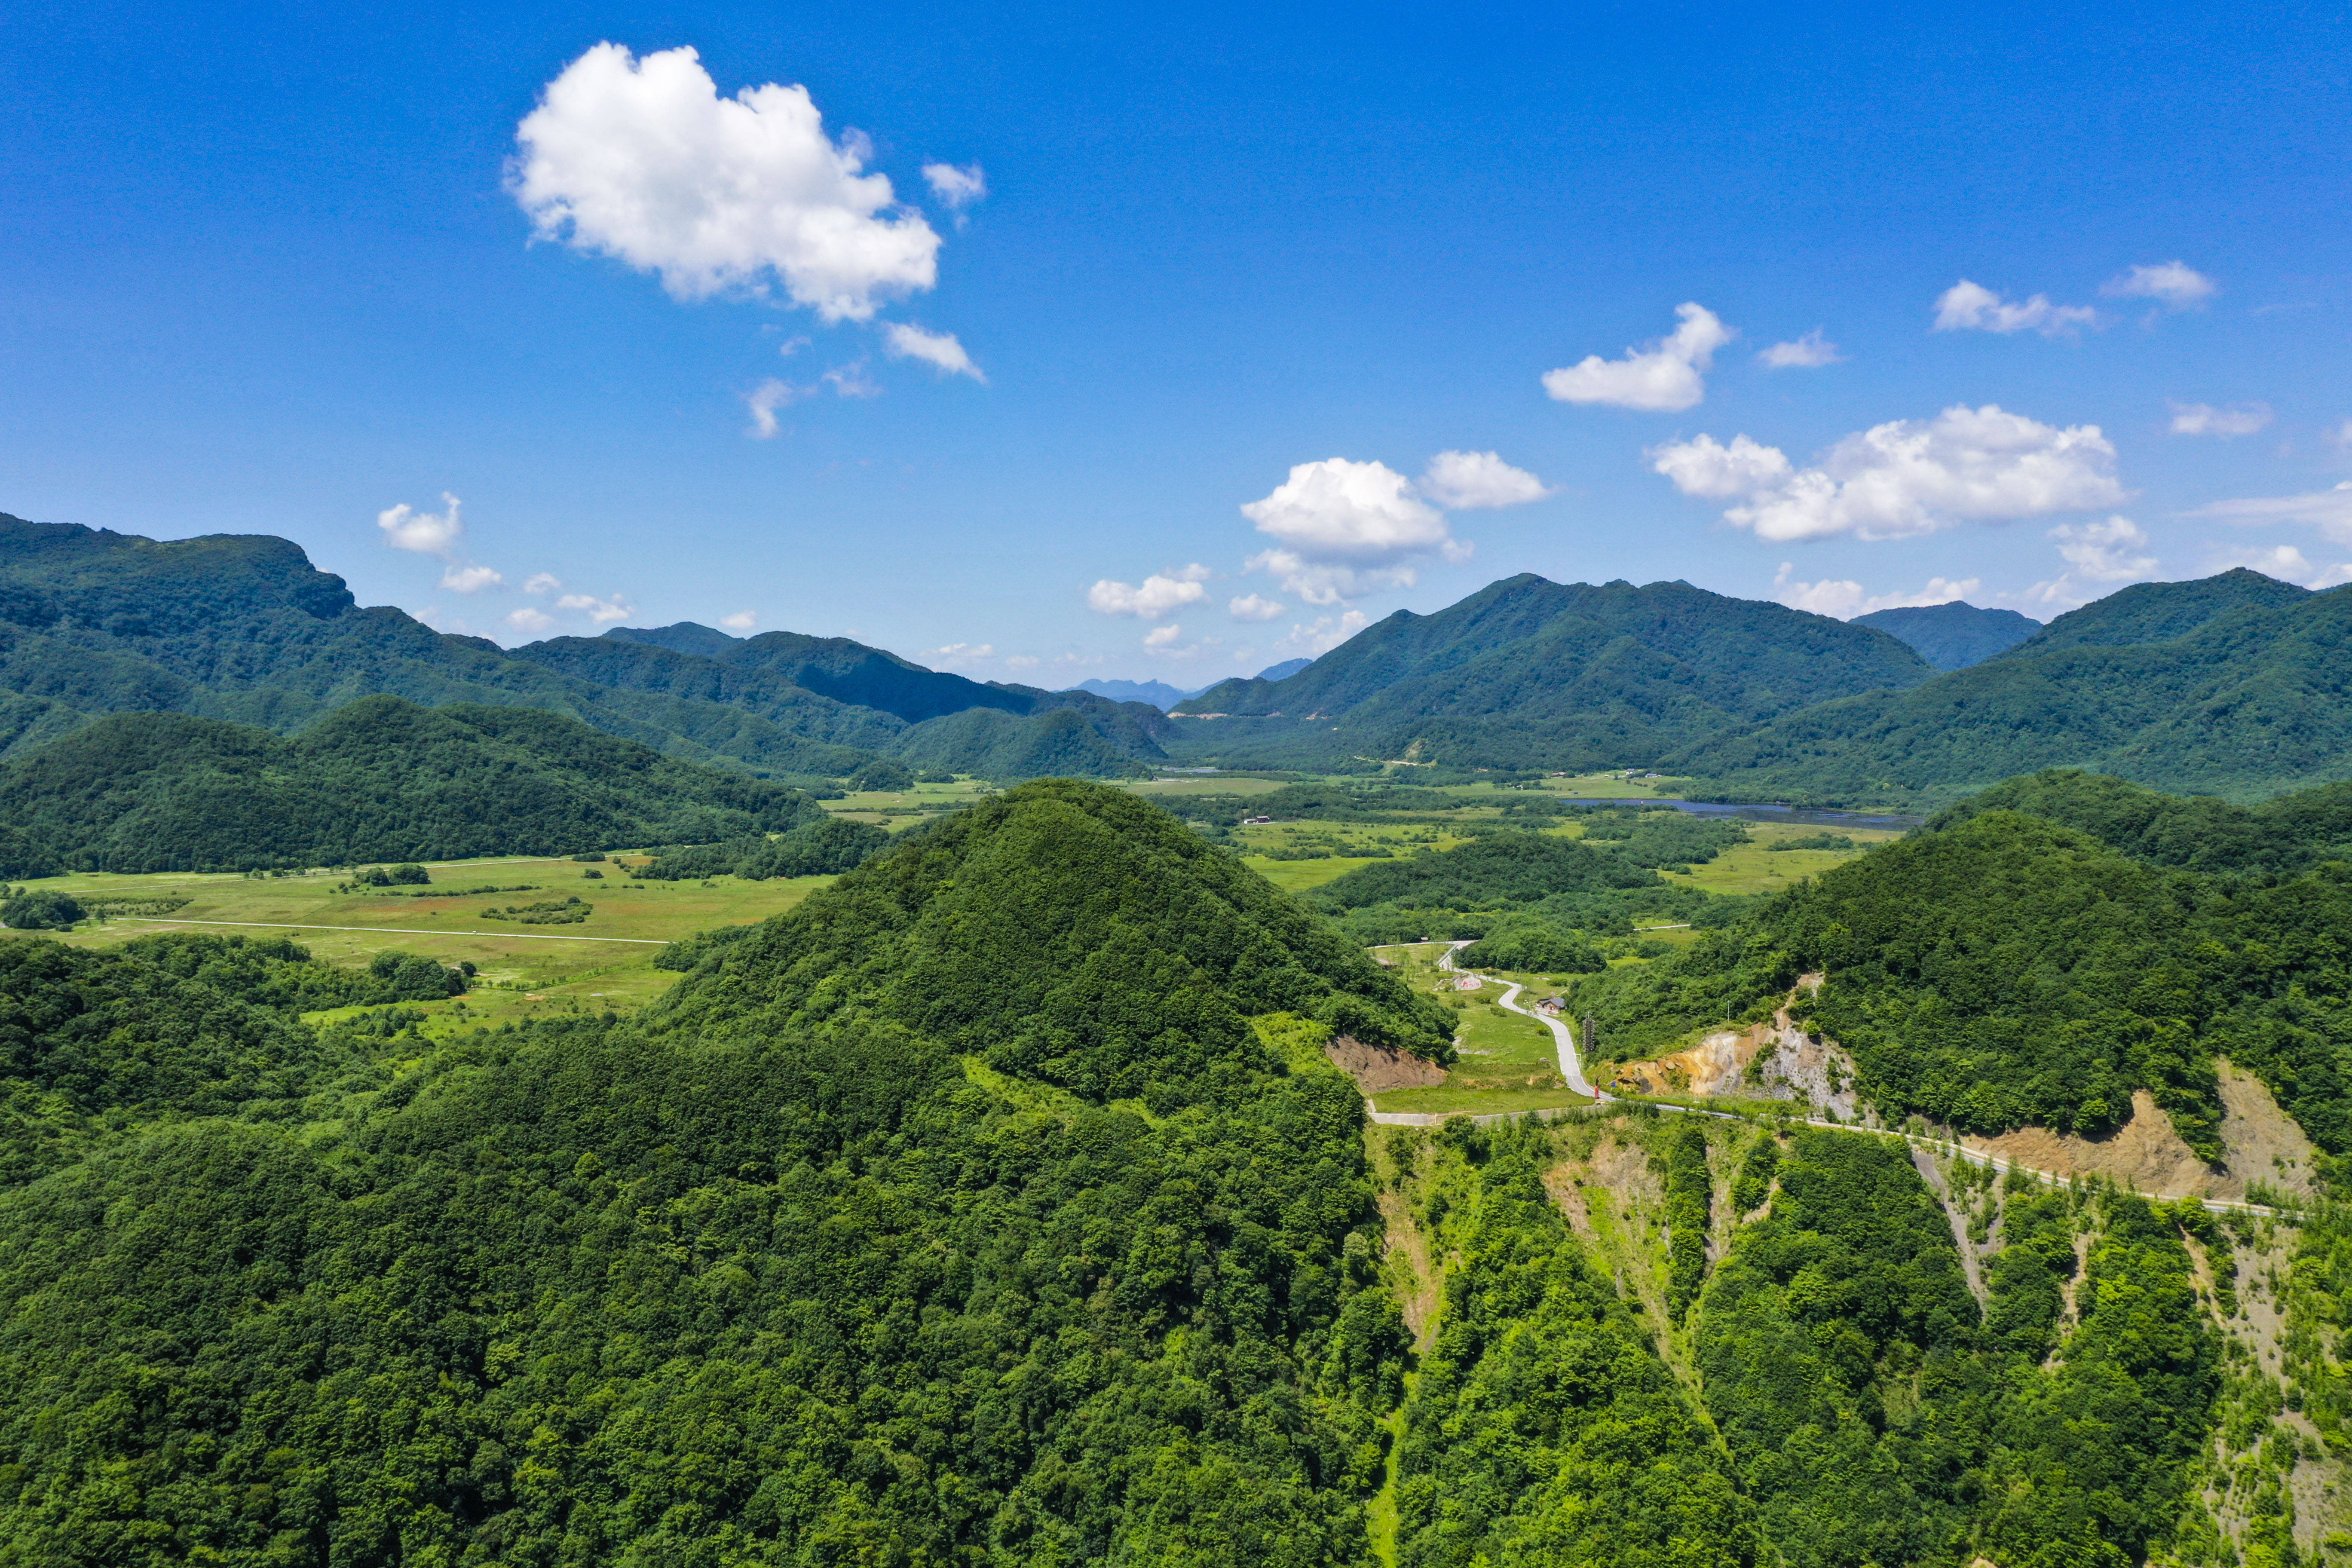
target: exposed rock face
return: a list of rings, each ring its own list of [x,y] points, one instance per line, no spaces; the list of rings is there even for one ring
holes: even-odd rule
[[[2258,1079],[2222,1059],[2216,1064],[2224,1112],[2221,1132],[2225,1159],[2220,1171],[2209,1166],[2187,1146],[2146,1090],[2135,1092],[2132,1118],[2105,1137],[2092,1140],[2031,1126],[1994,1138],[1961,1138],[1967,1147],[2061,1176],[2101,1174],[2152,1196],[2244,1200],[2252,1182],[2294,1194],[2308,1194],[2313,1146]]]
[[[1401,1050],[1363,1043],[1349,1036],[1339,1036],[1324,1046],[1324,1056],[1355,1080],[1360,1091],[1368,1096],[1386,1090],[1442,1085],[1445,1079],[1445,1070],[1426,1059]]]

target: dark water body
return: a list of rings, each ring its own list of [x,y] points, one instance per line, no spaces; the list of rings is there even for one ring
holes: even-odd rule
[[[1592,798],[1573,802],[1599,805],[1668,807],[1697,816],[1817,826],[1908,830],[1923,822],[1923,816],[1766,805],[1699,802],[1654,798]]]

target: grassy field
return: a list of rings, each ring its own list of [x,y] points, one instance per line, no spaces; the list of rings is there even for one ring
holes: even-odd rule
[[[752,882],[720,877],[707,882],[630,882],[615,861],[601,866],[603,880],[584,878],[585,866],[564,859],[499,859],[434,864],[431,889],[337,890],[346,879],[331,871],[257,880],[235,874],[74,875],[24,885],[64,890],[82,900],[187,900],[163,920],[115,919],[101,926],[89,921],[60,939],[75,945],[107,945],[161,931],[187,931],[293,939],[326,963],[358,964],[388,948],[422,953],[449,964],[470,960],[480,971],[469,996],[425,1005],[436,1032],[556,1013],[635,1009],[674,983],[677,974],[651,966],[666,942],[712,927],[752,922],[791,909],[831,879],[819,877]],[[576,924],[533,926],[485,920],[488,911],[577,896],[593,907],[587,919]],[[0,940],[37,940],[54,933],[0,932]],[[530,890],[467,893],[486,887]]]
[[[1831,830],[1798,825],[1749,823],[1750,841],[1693,868],[1689,880],[1704,891],[1729,894],[1775,892],[1854,858],[1867,847],[1902,837],[1900,831],[1885,829],[1841,828]],[[1822,835],[1828,830],[1850,838],[1859,847],[1853,850],[1771,850],[1771,844]]]
[[[884,826],[893,832],[962,807],[996,790],[994,785],[976,779],[961,778],[951,784],[918,784],[902,792],[853,792],[838,799],[821,801],[820,806],[834,815]]]
[[[1474,1114],[1590,1103],[1567,1089],[1558,1071],[1557,1047],[1550,1031],[1536,1019],[1507,1012],[1496,1005],[1506,985],[1491,983],[1476,993],[1456,990],[1449,983],[1459,977],[1437,966],[1445,944],[1427,942],[1375,949],[1376,956],[1391,963],[1415,991],[1440,994],[1456,1012],[1458,1060],[1442,1086],[1381,1092],[1374,1100],[1376,1110],[1418,1113]],[[1516,974],[1501,978],[1528,986],[1518,1000],[1527,1006],[1554,988],[1550,977]]]

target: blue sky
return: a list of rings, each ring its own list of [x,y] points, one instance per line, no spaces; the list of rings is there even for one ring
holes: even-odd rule
[[[939,666],[1056,686],[1098,673],[1195,684],[1319,647],[1400,606],[1427,611],[1519,570],[1563,580],[1670,579],[1836,612],[1957,592],[2043,617],[2139,576],[2189,577],[2242,562],[2315,584],[2352,577],[2351,253],[2342,9],[1567,7],[840,8],[593,5],[497,12],[36,4],[0,18],[0,84],[15,111],[0,158],[0,510],[163,537],[242,531],[293,537],[362,596],[502,640],[683,619],[856,636]]]

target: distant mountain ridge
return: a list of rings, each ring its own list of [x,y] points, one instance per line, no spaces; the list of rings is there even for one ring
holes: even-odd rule
[[[1188,759],[1332,765],[1358,758],[1446,760],[1474,765],[1594,767],[1650,761],[1663,752],[1829,699],[1922,683],[1936,673],[1927,662],[1890,635],[1766,602],[1731,599],[1682,583],[1561,584],[1524,574],[1500,581],[1429,616],[1399,611],[1280,681],[1227,679],[1174,710],[1183,726],[1171,749]]]
[[[1660,766],[1702,778],[1706,791],[1731,798],[1847,802],[1906,800],[1930,804],[2046,767],[2086,768],[2164,790],[2210,792],[2243,801],[2352,777],[2352,586],[2315,593],[2244,570],[2188,583],[2138,584],[2059,618],[2031,639],[1987,661],[1906,689],[1873,692],[1817,705],[1739,732],[1715,736],[1663,759]]]
[[[1853,617],[1850,624],[1870,626],[1895,637],[1942,672],[1979,664],[2037,635],[2043,625],[2012,610],[1981,608],[1958,600],[1939,605],[1890,608]]]
[[[554,854],[661,843],[719,840],[824,821],[822,810],[803,793],[738,772],[670,759],[642,744],[604,734],[568,716],[526,707],[459,704],[430,709],[382,694],[335,710],[292,738],[213,719],[155,711],[113,713],[0,764],[0,876],[46,875],[64,868],[115,871],[229,870],[513,854]]]
[[[1015,722],[988,726],[984,755],[1000,761],[1050,756],[1081,773],[1134,773],[1157,758],[1165,719],[1150,706],[967,679],[845,640],[779,632],[744,639],[691,623],[592,638],[561,637],[508,651],[482,638],[438,633],[394,607],[360,608],[340,577],[316,569],[298,545],[271,537],[215,535],[170,542],[0,515],[0,756],[39,744],[114,711],[178,712],[289,732],[357,699],[383,693],[434,706],[462,702],[547,709],[677,757],[797,775],[842,776],[876,754],[921,755],[928,764],[970,771],[951,742],[922,727],[980,709],[1003,712]]]

